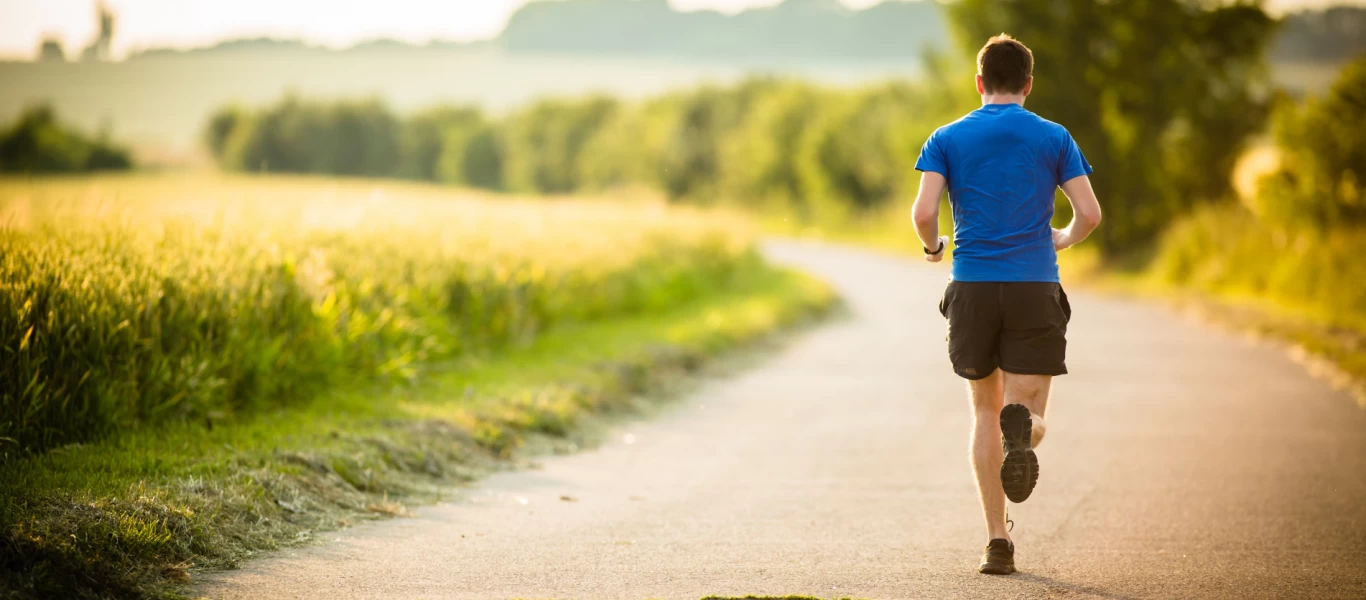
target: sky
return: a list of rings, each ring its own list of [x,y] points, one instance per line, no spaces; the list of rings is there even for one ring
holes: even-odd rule
[[[303,39],[312,43],[341,47],[367,39],[390,38],[421,42],[433,39],[470,40],[493,38],[501,31],[510,15],[528,0],[106,0],[118,16],[114,52],[121,57],[130,49],[153,47],[191,47],[209,45],[220,39],[262,36]],[[75,54],[95,35],[94,0],[0,0],[0,57],[31,57],[43,36],[52,35],[62,40],[69,56]],[[746,8],[776,4],[780,0],[669,0],[680,10],[712,9],[732,13]],[[1342,0],[1267,0],[1267,7],[1277,12],[1301,7],[1340,4]],[[883,0],[840,0],[851,8],[863,8]],[[1366,4],[1366,0],[1349,0],[1354,4]]]

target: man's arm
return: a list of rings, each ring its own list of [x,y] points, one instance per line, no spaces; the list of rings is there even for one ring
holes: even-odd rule
[[[932,251],[939,249],[938,253],[925,255],[928,262],[939,262],[944,256],[944,239],[939,236],[938,223],[940,208],[940,199],[946,187],[946,179],[942,174],[932,171],[923,171],[918,193],[912,209],[912,216],[916,232],[924,248]]]
[[[1064,182],[1061,186],[1073,209],[1073,219],[1066,228],[1053,230],[1054,249],[1063,250],[1083,241],[1098,227],[1102,219],[1101,209],[1091,185],[1088,176],[1082,175]]]

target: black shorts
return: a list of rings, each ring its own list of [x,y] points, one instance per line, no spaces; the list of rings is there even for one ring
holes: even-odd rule
[[[1060,284],[1049,282],[970,282],[950,281],[940,304],[940,311],[948,320],[948,351],[955,372],[963,378],[975,380],[990,376],[998,367],[1011,374],[1065,375],[1066,331],[1071,314],[1070,303]]]

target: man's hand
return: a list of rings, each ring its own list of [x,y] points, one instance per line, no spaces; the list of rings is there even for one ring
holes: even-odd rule
[[[941,236],[938,238],[939,246],[939,253],[925,254],[925,261],[932,263],[936,263],[941,262],[947,253],[947,248],[946,248],[948,239],[947,236]]]
[[[1054,247],[1056,251],[1061,251],[1067,249],[1072,245],[1069,239],[1067,232],[1053,227],[1052,232],[1052,238]]]

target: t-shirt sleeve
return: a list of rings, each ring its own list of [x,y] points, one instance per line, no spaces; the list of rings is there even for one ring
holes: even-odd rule
[[[948,165],[946,156],[943,151],[940,131],[935,131],[926,141],[915,165],[915,169],[922,172],[931,171],[943,175],[947,180],[948,174]]]
[[[1064,139],[1058,165],[1058,183],[1060,184],[1083,175],[1089,175],[1093,172],[1093,168],[1085,158],[1074,138],[1069,133],[1064,132]]]

